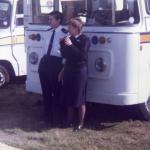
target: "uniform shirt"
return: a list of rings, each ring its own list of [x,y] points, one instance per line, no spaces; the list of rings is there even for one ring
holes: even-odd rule
[[[54,30],[55,30],[55,33],[53,42],[51,52],[50,54],[51,56],[62,57],[61,55],[60,48],[60,40],[66,36],[68,34],[63,30],[62,26],[60,26],[55,29],[51,29],[50,32],[50,34],[46,42],[46,51],[47,49],[46,53],[48,50],[48,48],[50,41],[53,31]]]

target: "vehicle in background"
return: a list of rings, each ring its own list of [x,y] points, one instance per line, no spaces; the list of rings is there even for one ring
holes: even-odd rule
[[[12,79],[17,76],[27,75],[26,74],[26,54],[24,44],[24,23],[23,4],[23,0],[0,0],[0,87],[2,87],[6,84]]]
[[[88,102],[99,103],[122,106],[127,106],[136,105],[145,119],[150,120],[150,0],[44,0],[46,1],[38,0],[25,0],[25,13],[26,39],[25,44],[27,52],[27,73],[26,90],[32,92],[41,93],[40,83],[38,73],[38,66],[41,58],[46,51],[45,42],[49,36],[48,13],[53,10],[57,10],[62,12],[64,16],[64,27],[66,27],[67,22],[73,17],[80,17],[85,21],[84,32],[89,38],[91,42],[91,47],[88,53],[88,76],[87,99]]]

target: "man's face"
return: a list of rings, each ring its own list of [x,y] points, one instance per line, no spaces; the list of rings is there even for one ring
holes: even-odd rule
[[[49,22],[51,27],[53,28],[57,28],[60,24],[60,20],[58,19],[57,21],[54,16],[50,15],[49,18]]]

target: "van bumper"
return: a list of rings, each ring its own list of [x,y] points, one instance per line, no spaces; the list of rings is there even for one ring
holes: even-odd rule
[[[134,105],[138,104],[143,103],[148,100],[146,99],[148,98],[143,98],[143,100],[139,100],[138,95],[137,93],[119,93],[115,94],[101,94],[98,96],[87,94],[87,101],[89,102],[100,103],[105,104],[116,105],[120,106],[129,105]]]

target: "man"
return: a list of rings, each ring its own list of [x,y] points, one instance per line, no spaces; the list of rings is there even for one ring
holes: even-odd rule
[[[61,13],[57,11],[54,11],[49,14],[49,20],[51,28],[50,33],[51,31],[51,33],[48,44],[47,45],[47,52],[42,58],[39,65],[39,74],[41,85],[44,103],[44,110],[45,114],[44,116],[45,121],[49,123],[49,122],[53,123],[58,119],[56,114],[58,114],[60,94],[60,84],[58,81],[58,75],[59,73],[62,68],[62,58],[60,50],[60,40],[65,37],[67,33],[65,29],[63,29],[61,25],[62,21],[63,18]]]

